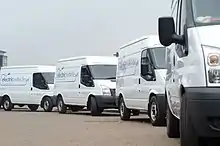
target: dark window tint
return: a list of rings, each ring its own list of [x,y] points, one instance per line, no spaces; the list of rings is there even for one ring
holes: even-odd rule
[[[40,89],[49,89],[45,79],[44,78],[41,73],[34,73],[33,76],[33,87]]]

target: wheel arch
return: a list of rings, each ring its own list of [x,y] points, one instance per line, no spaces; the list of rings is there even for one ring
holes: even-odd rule
[[[40,106],[43,107],[43,102],[45,98],[50,98],[51,100],[51,96],[47,95],[44,95],[41,100],[40,102]]]
[[[89,94],[87,98],[87,102],[86,105],[88,110],[90,110],[91,106],[90,108],[91,102],[91,98],[96,96],[93,94]]]

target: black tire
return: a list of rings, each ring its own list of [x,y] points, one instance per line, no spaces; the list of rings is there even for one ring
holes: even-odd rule
[[[28,108],[32,111],[37,111],[37,110],[39,106],[40,105],[31,104],[33,105],[28,105]]]
[[[52,98],[46,97],[45,97],[42,102],[42,106],[45,112],[51,112],[53,109],[53,103],[51,99]]]
[[[59,96],[57,100],[57,108],[58,112],[62,114],[66,113],[67,109],[67,107],[64,102],[62,98],[62,97]]]
[[[99,116],[102,112],[100,108],[98,107],[95,97],[91,97],[90,104],[91,104],[90,107],[91,115],[94,116]]]
[[[129,120],[130,119],[131,111],[131,110],[127,108],[123,99],[122,97],[120,100],[119,108],[120,116],[121,120]]]
[[[138,116],[140,114],[140,110],[132,110],[133,117],[134,116]]]
[[[3,109],[6,111],[11,111],[13,108],[14,107],[9,97],[4,97],[3,99],[2,106],[3,104]]]
[[[167,136],[170,138],[178,138],[180,137],[179,126],[179,121],[171,112],[169,106],[167,106],[167,110],[166,123]]]
[[[156,96],[152,96],[150,101],[149,104],[149,111],[148,109],[150,119],[153,126],[164,126],[166,123],[166,118],[165,120],[166,114],[165,107],[166,105],[164,101],[164,100],[158,98],[157,100]]]

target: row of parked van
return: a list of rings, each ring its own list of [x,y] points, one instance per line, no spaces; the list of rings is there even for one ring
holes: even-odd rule
[[[86,107],[90,111],[92,116],[100,115],[104,109],[113,108],[119,109],[120,115],[122,120],[126,120],[129,119],[131,114],[139,116],[140,110],[148,111],[148,114],[152,121],[153,125],[158,125],[165,124],[165,105],[164,86],[166,70],[165,57],[165,48],[160,44],[158,35],[150,35],[131,42],[121,47],[119,52],[114,56],[83,56],[64,59],[60,59],[55,66],[36,65],[16,66],[10,66],[2,67],[0,74],[0,88],[1,104],[6,111],[12,110],[14,106],[22,106],[27,105],[31,111],[36,111],[40,105],[46,112],[51,112],[55,106],[60,113],[64,113],[69,109],[73,111],[79,111]]]
[[[153,125],[161,125],[166,124],[167,134],[169,138],[180,137],[180,146],[220,146],[220,140],[220,43],[219,39],[220,25],[219,0],[172,0],[171,9],[171,16],[159,18],[158,25],[158,32],[159,36],[146,36],[122,46],[116,55],[117,57],[92,56],[82,57],[77,57],[59,60],[56,67],[39,66],[3,67],[0,73],[0,89],[1,103],[5,110],[12,110],[15,104],[20,106],[27,105],[33,111],[37,110],[38,106],[43,107],[45,111],[51,111],[54,106],[57,106],[59,112],[64,114],[68,108],[74,111],[80,110],[85,107],[90,110],[92,115],[100,115],[104,109],[111,108],[119,108],[121,120],[128,120],[131,115],[138,115],[141,110],[146,110],[150,118]]]

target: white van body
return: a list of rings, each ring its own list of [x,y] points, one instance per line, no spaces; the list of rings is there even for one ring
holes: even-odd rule
[[[122,120],[130,119],[130,111],[135,115],[139,114],[140,110],[148,111],[148,114],[151,118],[153,125],[157,125],[164,124],[165,119],[164,118],[165,114],[164,108],[165,102],[164,93],[165,93],[164,89],[165,77],[166,73],[165,54],[165,48],[160,44],[159,39],[157,35],[149,35],[138,39],[131,42],[121,47],[119,52],[116,81],[116,94],[119,98],[118,103]],[[149,72],[151,71],[150,75],[146,75],[147,67],[150,67]],[[158,110],[158,113],[154,112]],[[145,59],[149,59],[148,61]]]
[[[167,73],[165,87],[168,107],[167,112],[167,135],[172,138],[180,136],[181,146],[187,146],[220,145],[219,137],[220,138],[220,93],[220,43],[219,39],[220,33],[220,0],[173,0],[171,8],[172,11],[171,16],[159,18],[159,36],[161,44],[168,47],[167,54]]]
[[[111,56],[81,56],[77,57],[69,58],[59,60],[57,64],[55,78],[55,82],[54,95],[58,97],[58,110],[61,114],[66,112],[66,107],[69,107],[72,111],[77,111],[85,107],[86,107],[90,110],[92,115],[97,115],[101,114],[104,109],[109,108],[116,108],[115,100],[116,76],[117,57]]]
[[[10,110],[16,105],[22,106],[27,105],[33,111],[37,110],[39,104],[42,108],[43,106],[43,102],[46,102],[46,98],[52,98],[53,94],[53,89],[54,77],[56,68],[55,66],[37,65],[27,65],[23,66],[6,66],[1,68],[0,75],[0,90],[1,104],[6,111]],[[44,83],[40,84],[41,81],[45,81]]]

